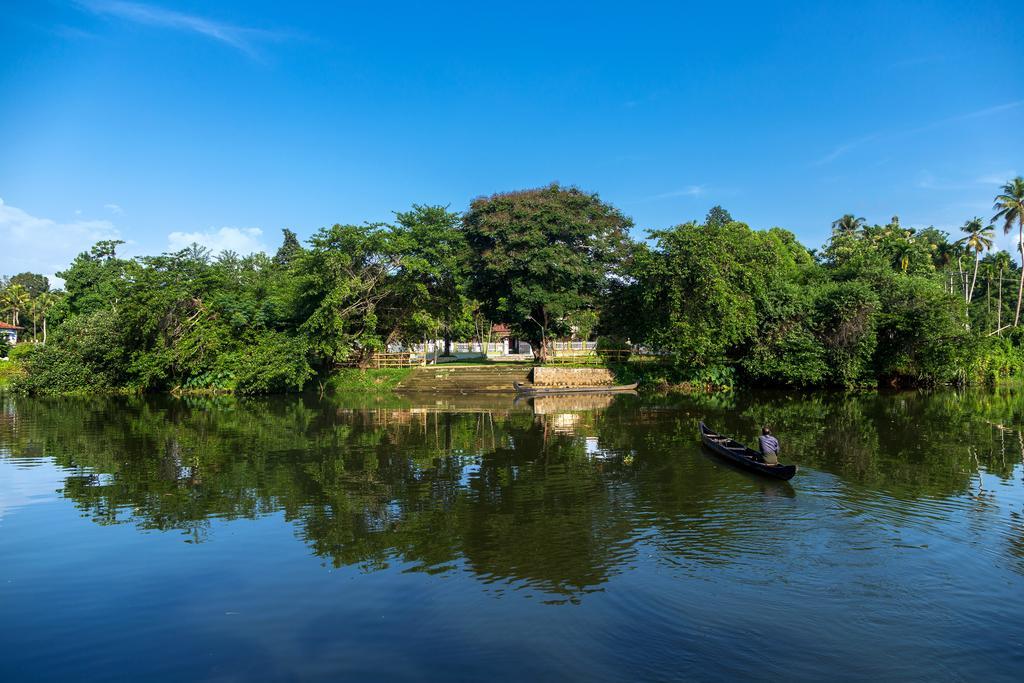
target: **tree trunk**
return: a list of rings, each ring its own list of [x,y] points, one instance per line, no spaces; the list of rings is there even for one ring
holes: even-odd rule
[[[1024,297],[1024,215],[1021,215],[1018,221],[1019,225],[1019,244],[1022,261],[1021,275],[1020,277],[1014,324],[1015,328],[1018,325],[1020,316],[1022,295]]]
[[[978,270],[980,259],[980,251],[976,251],[976,255],[974,267],[969,293],[967,299],[967,303],[970,304],[973,299],[973,294],[975,289]]]
[[[1001,333],[1002,292],[1003,289],[1002,280],[1002,267],[999,271],[998,288],[997,318],[997,330],[1001,336]]]
[[[958,257],[958,267],[959,279],[966,299],[966,281],[964,272],[962,266],[962,255]]]
[[[44,346],[47,340],[47,326],[46,317],[43,317],[42,323],[43,341]]]
[[[990,268],[987,269],[986,288],[986,317],[990,315],[991,309],[990,293],[991,287],[991,272]]]

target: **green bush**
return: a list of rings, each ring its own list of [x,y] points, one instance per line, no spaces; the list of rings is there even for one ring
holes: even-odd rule
[[[303,339],[289,336],[282,333],[269,332],[259,337],[254,345],[245,347],[233,356],[235,391],[241,394],[262,394],[300,391],[304,384],[315,374],[308,360],[308,347]]]

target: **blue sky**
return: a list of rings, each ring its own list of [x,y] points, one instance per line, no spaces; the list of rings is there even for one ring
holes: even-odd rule
[[[1024,2],[732,3],[461,3],[149,2],[35,0],[0,4],[0,274],[29,269],[52,274],[96,238],[124,238],[129,254],[161,252],[196,239],[215,248],[274,249],[285,226],[305,237],[326,224],[385,220],[413,203],[441,203],[462,211],[475,196],[558,181],[595,191],[636,220],[637,234],[702,217],[715,203],[757,228],[786,226],[810,246],[820,246],[833,219],[848,211],[879,223],[898,213],[904,223],[953,229],[974,215],[989,217],[997,186],[1024,169]]]

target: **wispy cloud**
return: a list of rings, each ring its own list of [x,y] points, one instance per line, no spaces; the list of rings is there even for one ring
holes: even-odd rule
[[[653,201],[681,197],[694,197],[701,196],[707,193],[707,187],[704,185],[690,185],[685,187],[645,198],[645,201]]]
[[[98,15],[114,17],[134,23],[178,30],[198,34],[234,48],[251,57],[257,57],[256,43],[263,41],[276,41],[287,37],[284,33],[269,30],[244,27],[151,5],[120,0],[78,0],[77,4],[88,11]]]
[[[108,203],[104,205],[104,208],[115,214],[120,215],[124,213],[122,207],[115,203]]]
[[[168,250],[172,252],[184,249],[195,243],[208,248],[215,254],[228,250],[244,255],[256,252],[268,252],[267,246],[262,243],[262,230],[258,228],[241,228],[225,226],[219,229],[202,232],[173,232],[168,235]]]
[[[972,178],[950,179],[937,177],[927,171],[923,171],[915,185],[920,189],[944,191],[978,191],[980,186],[1000,186],[1017,175],[1014,171],[1003,171],[988,173]]]
[[[1016,109],[1024,105],[1024,99],[981,109],[942,119],[929,123],[919,127],[897,132],[891,136],[896,137],[914,134],[928,131],[954,124],[987,117],[1008,111]]]
[[[65,268],[76,255],[101,240],[119,238],[119,232],[111,221],[105,220],[76,220],[65,222],[34,216],[19,208],[6,204],[0,198],[0,242],[5,248],[0,251],[0,273],[7,274],[29,271],[50,275]]]
[[[986,174],[976,178],[975,182],[978,184],[1001,186],[1003,185],[1019,174],[1015,171],[1010,170],[1004,171]]]
[[[1016,109],[1024,105],[1024,100],[1017,100],[934,121],[918,127],[889,132],[877,131],[839,145],[826,155],[812,162],[810,166],[819,166],[829,164],[854,149],[868,143],[878,140],[892,140],[967,121],[984,118]]]
[[[873,133],[862,137],[839,145],[826,155],[811,164],[815,166],[825,165],[834,161],[848,152],[862,145],[872,141],[881,136],[877,133]]]

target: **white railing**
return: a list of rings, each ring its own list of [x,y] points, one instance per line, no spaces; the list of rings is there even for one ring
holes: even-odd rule
[[[474,354],[503,355],[508,353],[507,343],[499,342],[482,343],[478,342],[458,342],[452,341],[449,348],[453,354]],[[416,353],[443,353],[445,348],[444,340],[431,340],[407,345],[393,344],[389,346],[388,351],[393,352],[410,351]]]
[[[554,341],[552,344],[554,351],[567,351],[571,350],[580,351],[589,351],[596,350],[597,345],[597,341]]]

